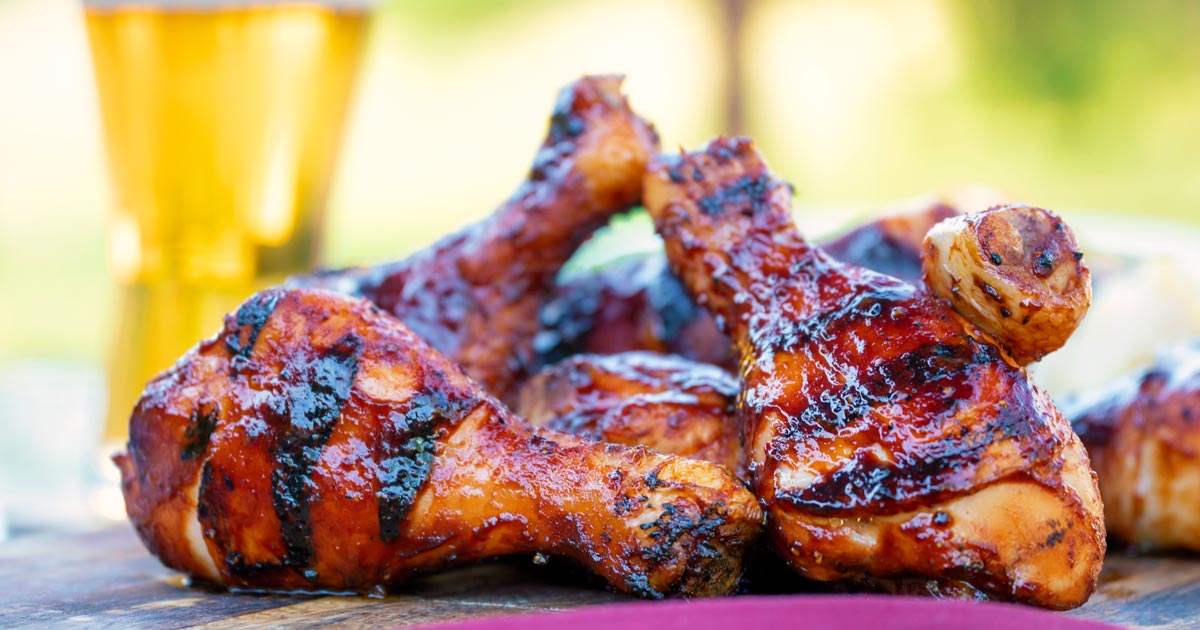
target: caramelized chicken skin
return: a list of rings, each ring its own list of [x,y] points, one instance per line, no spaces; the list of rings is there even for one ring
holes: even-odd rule
[[[219,335],[200,344],[148,385],[131,418],[128,452],[118,456],[128,513],[146,546],[168,566],[228,586],[257,589],[319,589],[361,591],[400,584],[415,573],[502,554],[543,552],[570,556],[605,578],[617,589],[648,597],[678,594],[697,596],[730,592],[740,573],[743,550],[761,527],[762,513],[753,495],[723,468],[706,462],[594,442],[528,426],[395,319],[365,301],[325,291],[273,290],[254,295],[229,317]]]
[[[1141,550],[1200,550],[1200,340],[1163,351],[1157,363],[1095,394],[1077,397],[1063,405],[1087,449],[1099,478],[1108,531],[1115,538]]]
[[[1071,228],[1050,211],[1020,205],[998,206],[962,216],[948,204],[924,200],[919,210],[897,213],[866,224],[820,247],[841,261],[868,260],[874,270],[888,269],[892,276],[919,280],[921,264],[930,278],[929,291],[950,301],[962,316],[994,337],[1019,363],[1026,364],[1062,346],[1083,316],[1090,302],[1089,270],[1080,256]],[[702,371],[719,378],[723,372],[679,358],[632,351],[604,356],[579,354],[532,377],[521,390],[517,409],[520,415],[559,430],[624,444],[640,444],[662,451],[731,464],[711,456],[713,452],[740,459],[741,449],[730,421],[724,431],[713,430],[721,418],[729,418],[737,380],[725,376],[720,398],[710,398],[706,405],[681,408],[678,399],[661,396]],[[695,306],[661,256],[644,256],[616,263],[598,274],[612,282],[582,283],[581,289],[600,287],[610,294],[597,296],[604,311],[647,306],[640,299],[673,295],[688,308],[707,314],[705,318],[692,317],[691,326],[702,321],[715,329],[711,339],[723,338],[706,312]],[[631,277],[644,291],[612,296]],[[652,394],[647,397],[645,361],[655,362]],[[662,338],[645,327],[640,333],[651,342]],[[599,337],[601,343],[611,343],[610,337]],[[613,317],[603,319],[620,325]]]
[[[534,346],[537,366],[553,365],[564,358],[578,354],[611,354],[630,351],[646,351],[676,355],[694,361],[716,365],[732,371],[737,367],[730,340],[719,329],[708,312],[695,304],[679,280],[670,270],[664,255],[659,252],[632,255],[580,275],[558,285],[539,313],[541,331],[536,336]]]
[[[1095,586],[1106,544],[1097,486],[1082,445],[1051,401],[984,335],[938,299],[898,279],[839,262],[804,241],[790,219],[791,187],[772,176],[750,140],[718,139],[701,152],[654,160],[647,176],[645,202],[665,243],[670,262],[693,294],[724,323],[740,354],[742,383],[739,403],[752,485],[769,513],[769,532],[779,553],[796,570],[816,580],[929,578],[964,581],[992,595],[1054,608],[1070,608],[1085,602]]]
[[[930,292],[949,300],[961,315],[995,338],[1019,364],[1026,365],[1039,360],[1063,345],[1081,322],[1091,303],[1091,275],[1071,230],[1054,212],[1022,205],[1009,205],[951,218],[932,227],[926,239],[923,260],[924,277]]]
[[[548,365],[576,353],[606,354],[640,350],[668,353],[734,370],[738,369],[732,342],[721,332],[708,311],[697,306],[667,264],[662,252],[630,256],[560,284],[540,312],[542,329],[535,341],[538,365]],[[858,226],[821,244],[824,250],[838,260],[894,276],[915,283],[921,280],[921,257],[925,235],[937,222],[959,215],[954,203],[934,196],[910,201],[886,216]]]
[[[538,331],[537,314],[561,267],[583,241],[612,216],[639,202],[645,164],[659,142],[652,126],[633,113],[619,90],[621,78],[613,76],[586,77],[564,88],[558,97],[547,134],[527,178],[493,215],[398,262],[329,272],[291,279],[291,286],[328,288],[365,297],[402,320],[419,336],[454,361],[492,393],[502,397],[523,377],[531,362],[533,339]]]
[[[720,368],[687,360],[680,357],[646,352],[629,352],[609,355],[576,355],[531,377],[521,387],[513,410],[531,424],[611,443],[647,446],[659,451],[718,463],[731,470],[739,470],[742,452],[738,426],[734,419],[734,400],[738,387],[737,380]]]

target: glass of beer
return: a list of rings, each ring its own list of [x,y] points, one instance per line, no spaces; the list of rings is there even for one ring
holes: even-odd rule
[[[220,326],[221,318],[252,292],[318,264],[323,214],[344,122],[360,63],[369,20],[369,3],[207,0],[85,0],[84,6],[116,203],[108,222],[108,260],[119,287],[117,324],[111,342],[108,415],[104,436],[107,445],[124,441],[131,409],[147,381]]]

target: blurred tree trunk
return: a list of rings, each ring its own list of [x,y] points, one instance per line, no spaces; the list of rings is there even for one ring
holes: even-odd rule
[[[747,4],[747,0],[719,0],[721,4],[721,14],[724,56],[724,98],[723,117],[724,127],[720,132],[731,135],[745,133],[743,114],[744,75],[743,60],[743,25]]]

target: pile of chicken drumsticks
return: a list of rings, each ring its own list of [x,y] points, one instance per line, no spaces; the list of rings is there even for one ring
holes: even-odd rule
[[[1031,383],[1024,367],[1064,344],[1091,303],[1090,275],[1070,229],[1051,211],[1013,204],[966,214],[944,203],[871,223],[817,247],[804,239],[792,221],[790,186],[772,173],[750,139],[720,137],[696,152],[660,154],[656,132],[630,109],[616,76],[584,77],[562,90],[527,178],[492,215],[398,262],[301,276],[251,297],[225,319],[223,328],[149,383],[131,416],[128,450],[118,456],[128,514],[147,547],[168,566],[204,580],[241,589],[368,592],[397,586],[422,573],[502,555],[540,553],[570,558],[621,591],[645,597],[722,595],[736,591],[749,550],[762,544],[804,578],[878,590],[915,582],[931,594],[1007,599],[1063,610],[1084,603],[1096,585],[1106,546],[1105,515],[1086,449],[1054,402]],[[647,208],[666,253],[636,257],[558,284],[559,272],[580,245],[614,216],[640,204]]]

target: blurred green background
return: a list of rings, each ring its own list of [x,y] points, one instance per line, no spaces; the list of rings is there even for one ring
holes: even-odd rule
[[[991,185],[1018,199],[1056,209],[1200,220],[1200,2],[902,2],[657,0],[573,1],[398,0],[380,5],[332,196],[326,263],[343,264],[397,256],[489,211],[519,180],[542,133],[556,87],[585,72],[624,71],[634,106],[656,122],[667,147],[695,145],[717,133],[738,132],[755,136],[777,169],[797,185],[799,203],[813,207],[861,207],[965,184]],[[42,357],[97,365],[103,356],[112,308],[110,280],[105,270],[104,219],[110,203],[89,54],[79,4],[70,0],[0,0],[0,296],[0,362]]]

